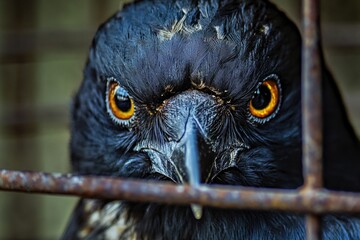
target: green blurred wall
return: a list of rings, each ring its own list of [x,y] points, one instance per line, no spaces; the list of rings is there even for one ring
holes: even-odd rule
[[[35,170],[51,172],[70,172],[68,147],[69,137],[68,122],[70,101],[80,83],[89,45],[98,25],[123,5],[121,0],[79,0],[75,1],[65,0],[0,0],[0,168],[23,170]],[[360,133],[360,73],[359,69],[360,55],[360,0],[347,1],[333,0],[323,1],[322,15],[326,56],[327,62],[338,81],[354,125]],[[56,239],[60,236],[77,198],[0,192],[0,239]],[[293,20],[299,22],[301,5],[299,0],[274,0]],[[30,36],[35,42],[27,46],[22,40]],[[350,42],[349,45],[336,43],[336,37],[342,42],[341,37]],[[23,110],[31,112],[25,116],[13,114]],[[29,49],[24,53],[18,54],[17,49]],[[345,34],[337,34],[341,30]]]

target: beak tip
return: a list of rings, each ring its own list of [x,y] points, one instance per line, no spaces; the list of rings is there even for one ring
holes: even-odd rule
[[[197,204],[191,204],[191,209],[195,218],[195,219],[200,220],[202,217],[203,211],[203,207],[201,205]]]

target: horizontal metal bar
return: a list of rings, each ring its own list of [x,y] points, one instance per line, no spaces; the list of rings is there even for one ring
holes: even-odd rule
[[[245,187],[200,185],[199,187],[194,188],[187,185],[176,185],[171,183],[142,181],[138,180],[125,180],[117,178],[107,177],[93,177],[77,176],[69,174],[54,174],[38,172],[24,172],[18,171],[0,170],[0,190],[28,192],[35,193],[43,193],[80,196],[86,198],[95,198],[114,199],[147,202],[155,202],[173,204],[187,204],[196,203],[201,205],[222,208],[254,209],[261,210],[274,210],[310,213],[345,212],[360,213],[360,194],[358,193],[328,191],[323,189],[316,191],[312,191],[301,189],[299,191],[293,190],[265,189]]]

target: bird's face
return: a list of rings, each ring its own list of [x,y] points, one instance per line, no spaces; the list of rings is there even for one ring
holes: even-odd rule
[[[195,5],[192,0],[175,3],[170,1],[151,3],[145,1],[127,7],[102,26],[95,37],[85,72],[85,79],[74,101],[71,146],[74,170],[84,174],[107,175],[150,179],[169,180],[179,184],[188,183],[195,185],[200,183],[292,188],[301,185],[300,66],[300,38],[296,29],[285,16],[266,1],[244,1],[238,4],[212,1]]]

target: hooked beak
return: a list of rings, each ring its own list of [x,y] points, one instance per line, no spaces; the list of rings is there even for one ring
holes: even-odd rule
[[[188,119],[183,137],[174,151],[176,156],[183,156],[182,160],[185,165],[185,169],[183,178],[186,179],[190,186],[197,188],[200,184],[202,180],[206,181],[209,177],[210,172],[213,165],[215,161],[215,153],[211,150],[211,146],[207,144],[205,135],[203,132],[202,127],[195,117],[191,115]],[[199,220],[202,216],[202,206],[198,204],[191,204],[191,208],[195,218]],[[178,150],[182,152],[182,154],[178,154]]]
[[[192,121],[187,123],[191,125],[186,127],[185,138],[186,136],[185,145],[185,163],[186,169],[188,176],[189,184],[193,187],[198,187],[200,183],[200,176],[199,155],[198,144],[197,140],[198,134],[198,130],[195,123]],[[195,218],[199,220],[202,216],[202,206],[197,204],[191,204],[191,208]]]
[[[206,183],[211,182],[224,167],[225,162],[230,165],[231,161],[222,161],[230,156],[222,154],[224,150],[218,151],[216,139],[209,139],[211,126],[214,124],[218,104],[211,95],[195,90],[189,90],[169,99],[162,107],[162,127],[169,133],[171,133],[171,138],[161,142],[144,140],[137,145],[135,150],[146,152],[151,160],[152,164],[152,172],[156,176],[166,177],[160,179],[169,179],[177,183],[187,183],[196,189],[202,183]],[[197,204],[191,204],[191,208],[196,219],[202,218],[202,206]]]
[[[181,137],[178,141],[174,142],[171,148],[160,149],[152,147],[140,147],[140,150],[147,153],[152,161],[153,172],[158,173],[177,183],[186,183],[195,188],[199,186],[202,180],[205,182],[209,178],[212,166],[215,160],[215,153],[211,151],[211,147],[206,143],[204,135],[202,132],[202,128],[195,117],[189,117],[186,122],[185,129]],[[198,204],[191,204],[191,208],[195,218],[199,220],[202,216],[202,206]]]

